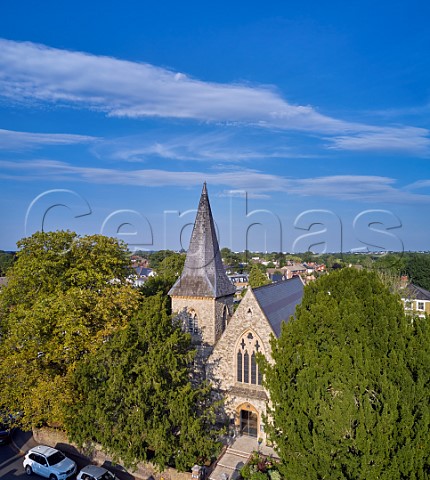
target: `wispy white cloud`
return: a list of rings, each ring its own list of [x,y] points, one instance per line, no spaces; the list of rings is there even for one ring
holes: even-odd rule
[[[24,132],[0,129],[0,150],[23,150],[45,146],[81,144],[87,144],[97,141],[97,138],[89,136],[83,135],[49,133],[40,133]]]
[[[305,132],[324,136],[333,135],[331,148],[353,150],[387,149],[393,151],[393,140],[401,149],[426,154],[430,151],[429,130],[399,126],[375,126],[345,121],[321,114],[311,106],[290,104],[274,87],[243,84],[225,84],[200,81],[184,74],[145,63],[126,61],[104,56],[97,56],[86,53],[61,50],[28,42],[18,42],[0,39],[0,91],[2,96],[17,101],[25,100],[71,104],[102,111],[111,116],[124,117],[155,117],[191,119],[207,122],[251,125],[261,127]]]
[[[312,155],[296,152],[285,139],[272,136],[264,136],[240,132],[222,129],[217,131],[203,132],[194,130],[188,134],[178,133],[174,134],[156,131],[149,131],[144,134],[117,138],[97,144],[91,151],[98,157],[135,162],[141,162],[153,158],[186,161],[215,161],[236,163],[249,160],[293,157],[296,158],[311,157]]]
[[[32,98],[44,101],[77,103],[102,110],[113,116],[142,117],[148,116],[159,117],[191,118],[207,121],[222,121],[285,125],[295,129],[317,129],[328,132],[347,129],[347,124],[320,114],[310,107],[289,105],[273,88],[233,84],[219,84],[199,81],[184,74],[147,64],[127,61],[84,53],[61,50],[27,42],[22,43],[0,39],[0,82],[2,94],[11,98]]]
[[[428,136],[428,130],[423,128],[411,127],[395,128],[387,127],[378,131],[361,133],[350,135],[337,136],[328,140],[332,143],[328,144],[328,149],[362,151],[379,151],[377,150],[403,153],[408,152],[420,155],[428,155],[430,151],[430,139]]]
[[[377,115],[383,117],[391,118],[408,116],[412,117],[417,116],[426,116],[427,119],[430,112],[430,103],[427,104],[411,106],[400,108],[389,108],[381,110],[373,110],[366,112],[372,116]]]
[[[407,185],[405,188],[405,190],[410,191],[415,190],[426,189],[430,187],[430,179],[424,179],[412,183],[412,184]]]
[[[319,197],[366,202],[401,203],[430,203],[430,195],[413,193],[410,187],[398,187],[396,179],[379,176],[343,175],[295,179],[266,173],[253,169],[238,169],[233,167],[223,171],[200,172],[196,171],[179,171],[155,169],[122,170],[90,167],[75,166],[59,161],[41,159],[19,162],[0,160],[1,171],[0,178],[12,179],[15,172],[15,179],[28,181],[49,178],[49,180],[86,182],[96,184],[103,184],[154,187],[180,187],[185,188],[198,187],[205,181],[213,185],[224,189],[222,195],[228,193],[233,196],[241,195],[246,192],[256,198],[267,198],[276,191],[292,195]],[[19,174],[23,171],[27,172],[25,176]]]
[[[200,185],[205,181],[215,185],[226,185],[236,189],[272,192],[282,190],[286,184],[286,180],[282,177],[253,170],[229,169],[223,172],[173,171],[157,169],[123,170],[75,166],[61,161],[40,159],[29,161],[19,162],[0,160],[0,167],[4,170],[26,171],[26,180],[33,180],[39,178],[49,178],[57,180],[74,180],[90,182],[96,184],[110,184],[134,186],[159,187],[174,186],[187,188]]]

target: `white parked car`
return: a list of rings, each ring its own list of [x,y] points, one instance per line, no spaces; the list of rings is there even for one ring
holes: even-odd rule
[[[23,465],[27,475],[34,473],[43,477],[49,478],[51,480],[65,480],[72,476],[76,473],[77,467],[76,463],[72,460],[66,457],[63,453],[56,449],[48,446],[40,445],[30,449],[24,457]]]
[[[81,470],[77,476],[76,480],[117,480],[116,476],[107,470],[105,468],[93,465],[87,465]]]

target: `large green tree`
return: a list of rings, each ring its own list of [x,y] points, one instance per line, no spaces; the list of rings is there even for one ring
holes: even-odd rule
[[[171,281],[172,285],[178,279],[181,274],[184,266],[186,255],[178,253],[172,253],[172,254],[164,258],[160,263],[156,271],[157,275],[163,278]]]
[[[101,349],[81,363],[75,373],[74,391],[78,401],[72,406],[67,426],[71,439],[80,444],[93,440],[99,443],[111,454],[128,464],[149,459],[147,454],[152,451],[151,461],[162,469],[169,463],[181,470],[189,468],[197,462],[201,462],[213,455],[217,447],[215,439],[217,432],[213,425],[215,418],[215,407],[210,396],[210,386],[206,384],[193,385],[190,374],[195,352],[191,346],[190,337],[172,322],[166,296],[159,293],[144,299],[139,312],[124,329],[112,336]]]
[[[270,283],[271,283],[267,276],[257,264],[253,264],[251,267],[249,274],[249,285],[253,288],[255,288],[266,285]]]
[[[306,287],[302,304],[298,307],[295,318],[284,324],[280,338],[272,341],[273,365],[265,363],[265,381],[272,401],[271,415],[273,422],[268,425],[269,436],[275,444],[282,461],[281,471],[288,480],[301,479],[428,479],[430,474],[430,327],[426,320],[406,318],[399,300],[379,279],[376,273],[345,269],[323,277]]]
[[[17,260],[8,272],[9,282],[0,295],[0,377],[1,403],[12,410],[24,412],[20,423],[26,428],[46,423],[62,424],[65,405],[72,401],[74,395],[70,389],[70,377],[78,362],[90,352],[95,351],[114,332],[123,327],[137,306],[139,294],[125,281],[128,274],[128,258],[126,246],[115,239],[97,235],[79,237],[75,232],[57,232],[37,233],[18,242]]]

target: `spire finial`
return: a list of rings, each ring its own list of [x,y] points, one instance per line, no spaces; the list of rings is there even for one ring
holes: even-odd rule
[[[207,187],[206,180],[203,184],[202,195],[207,195]]]

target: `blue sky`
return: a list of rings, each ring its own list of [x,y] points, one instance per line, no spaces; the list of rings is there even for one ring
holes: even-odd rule
[[[304,251],[429,250],[430,226],[430,31],[428,24],[430,5],[421,1],[264,2],[254,7],[248,2],[172,2],[120,1],[62,2],[47,0],[43,2],[18,1],[4,3],[0,20],[0,146],[1,216],[0,249],[14,249],[17,240],[40,229],[71,229],[81,234],[104,233],[126,240],[132,249],[186,248],[203,182],[207,182],[221,245],[234,249]]]

